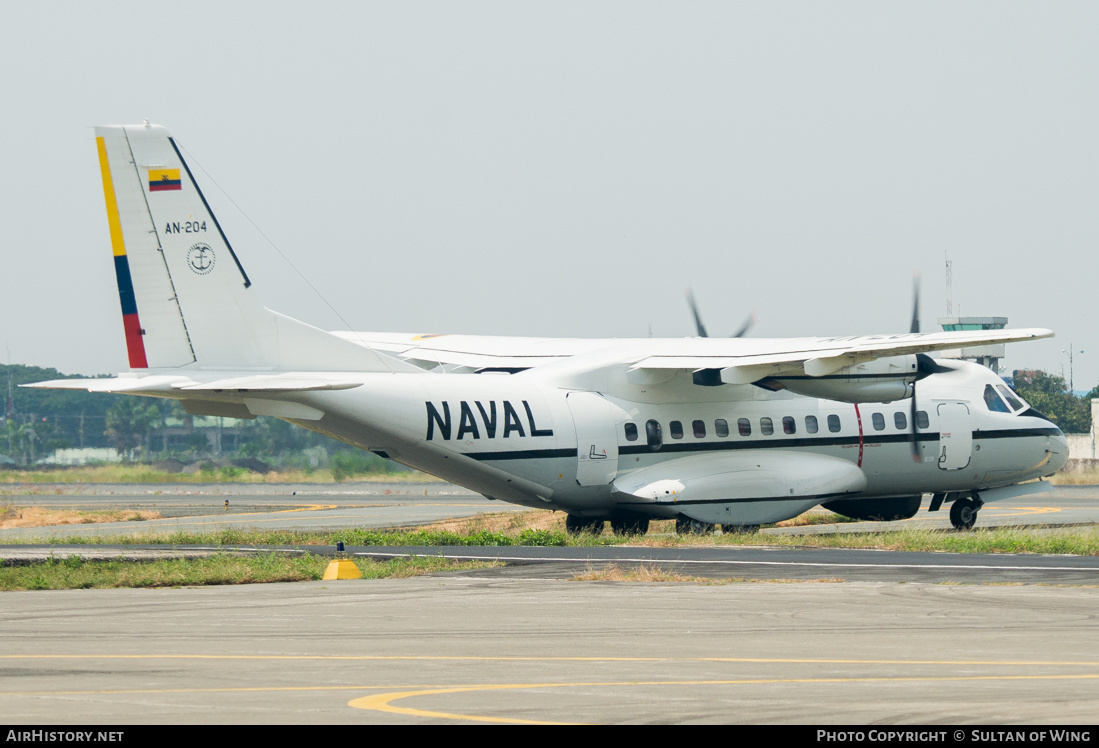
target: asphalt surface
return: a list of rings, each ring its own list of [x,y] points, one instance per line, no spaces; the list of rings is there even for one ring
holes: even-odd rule
[[[648,548],[616,546],[596,548],[351,548],[345,552],[382,558],[414,553],[503,560],[505,566],[401,580],[357,580],[203,588],[4,592],[0,609],[0,712],[8,724],[158,725],[163,724],[687,723],[841,725],[1094,725],[1099,719],[1099,564],[1091,557],[923,553],[770,547]],[[121,490],[114,494],[33,496],[34,504],[129,505],[136,501],[181,513],[160,522],[243,527],[269,526],[268,522],[397,525],[415,524],[418,517],[466,516],[486,511],[523,510],[438,486],[423,497],[424,487],[339,487],[339,491],[257,491],[252,487],[174,495]],[[978,526],[1019,525],[1055,534],[1097,522],[1099,487],[1082,487],[983,508]],[[0,547],[5,564],[76,553],[95,557],[205,554],[218,549],[66,545]],[[711,580],[707,583],[572,581],[577,574],[612,566],[653,568]],[[773,530],[763,533],[866,532],[876,522]],[[154,522],[126,522],[115,528],[80,524],[75,532],[149,530]],[[949,519],[923,512],[908,523],[945,527]],[[333,547],[282,550],[335,554]]]
[[[1099,590],[1084,587],[899,584],[882,582],[693,584],[595,582],[486,578],[451,574],[413,579],[298,583],[182,589],[6,592],[0,610],[0,712],[8,724],[262,724],[617,723],[887,725],[1095,725],[1099,720],[1099,657],[1095,634],[1099,613]]]

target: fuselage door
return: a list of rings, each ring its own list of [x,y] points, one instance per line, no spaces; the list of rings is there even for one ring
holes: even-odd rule
[[[937,405],[940,435],[938,465],[940,469],[947,470],[963,469],[970,464],[972,453],[972,426],[969,406],[962,402],[942,402]]]
[[[577,474],[577,483],[582,486],[606,485],[612,482],[617,475],[618,461],[618,444],[615,417],[615,410],[603,396],[592,392],[569,392],[566,399],[575,425],[578,451]]]

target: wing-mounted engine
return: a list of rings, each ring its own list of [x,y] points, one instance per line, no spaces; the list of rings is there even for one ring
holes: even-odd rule
[[[786,389],[797,394],[851,403],[876,402],[889,402],[911,397],[917,380],[923,377],[916,354],[876,359],[847,366],[828,374],[817,376],[807,374],[792,376],[782,375],[761,380],[758,384],[769,389]]]
[[[693,519],[714,524],[754,525],[779,521],[796,516],[822,502],[861,492],[867,484],[865,475],[856,465],[840,458],[782,450],[745,450],[731,453],[694,455],[664,462],[626,474],[613,482],[613,492],[621,508],[628,509],[661,504]]]

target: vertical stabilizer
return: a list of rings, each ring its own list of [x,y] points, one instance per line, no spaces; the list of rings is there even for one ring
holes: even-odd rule
[[[96,135],[130,367],[134,369],[183,367],[194,364],[207,368],[355,371],[392,371],[403,367],[373,351],[264,308],[250,287],[250,281],[165,127],[147,125],[96,127]]]

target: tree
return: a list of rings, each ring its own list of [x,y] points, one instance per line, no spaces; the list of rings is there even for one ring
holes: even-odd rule
[[[1088,433],[1091,429],[1090,397],[1078,398],[1070,392],[1064,378],[1041,371],[1027,371],[1024,376],[1020,371],[1014,378],[1014,388],[1031,406],[1054,422],[1066,433]]]
[[[160,425],[162,419],[160,409],[155,402],[147,402],[142,398],[130,396],[123,398],[106,412],[106,433],[115,447],[121,453],[130,453],[139,446],[144,446],[147,452],[152,429]]]

